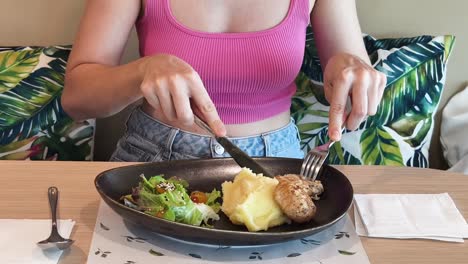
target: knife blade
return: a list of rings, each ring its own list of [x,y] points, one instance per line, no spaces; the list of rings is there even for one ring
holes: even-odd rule
[[[225,137],[217,137],[209,126],[202,120],[198,116],[194,115],[194,119],[195,123],[209,133],[213,137],[214,137],[219,144],[224,148],[227,153],[229,153],[236,163],[241,167],[245,167],[251,169],[253,172],[258,174],[261,173],[265,176],[270,177],[274,176],[266,168],[262,166],[254,160],[250,156],[235,145],[229,139]]]
[[[220,145],[224,147],[225,151],[227,151],[236,162],[239,166],[248,168],[252,170],[252,172],[259,174],[260,172],[264,176],[271,177],[273,176],[269,171],[258,163],[251,157],[246,153],[240,149],[227,138],[225,137],[215,137],[217,141]]]

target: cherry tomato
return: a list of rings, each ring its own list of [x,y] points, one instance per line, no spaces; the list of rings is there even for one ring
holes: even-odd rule
[[[164,210],[161,210],[157,212],[155,216],[159,218],[162,218],[163,217],[165,213]]]
[[[167,191],[165,189],[158,186],[155,187],[155,188],[158,193],[161,194]]]
[[[206,203],[207,201],[207,195],[203,192],[197,191],[193,191],[190,196],[191,200],[195,203]]]

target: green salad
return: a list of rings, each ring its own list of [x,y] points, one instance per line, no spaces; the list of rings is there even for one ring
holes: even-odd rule
[[[210,193],[195,191],[188,193],[188,183],[184,180],[177,177],[172,177],[166,180],[163,175],[154,176],[147,179],[144,175],[140,175],[141,179],[138,187],[133,188],[132,193],[124,196],[121,199],[125,205],[143,212],[150,215],[166,219],[172,221],[199,226],[212,226],[212,221],[219,220],[220,203],[216,200],[221,197],[221,192],[215,189]]]

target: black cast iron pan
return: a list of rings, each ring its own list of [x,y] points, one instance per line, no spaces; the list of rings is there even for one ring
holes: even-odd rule
[[[178,223],[151,216],[125,206],[118,199],[123,195],[131,193],[132,187],[137,186],[140,179],[139,175],[151,176],[163,174],[167,177],[177,176],[187,180],[190,185],[189,190],[198,190],[208,192],[215,188],[221,191],[221,185],[224,181],[231,180],[241,169],[233,159],[229,158],[213,159],[186,160],[139,164],[115,168],[101,173],[95,178],[95,185],[102,198],[110,207],[127,221],[135,225],[144,227],[151,231],[178,239],[193,242],[207,244],[239,246],[272,244],[306,237],[333,225],[346,214],[352,203],[353,197],[353,189],[348,179],[338,170],[325,164],[317,180],[322,180],[325,190],[320,200],[315,202],[317,209],[317,214],[313,220],[304,224],[287,224],[259,232],[248,232],[245,227],[232,224],[226,216],[220,211],[220,220],[215,222],[214,228],[200,227]],[[276,158],[253,158],[259,163],[273,173],[280,175],[299,172],[302,163],[302,159]]]

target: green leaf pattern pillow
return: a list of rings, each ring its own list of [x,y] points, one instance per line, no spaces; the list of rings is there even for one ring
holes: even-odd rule
[[[428,152],[433,129],[434,115],[439,103],[445,80],[447,60],[451,52],[454,42],[454,36],[422,36],[411,38],[383,39],[378,40],[370,36],[364,36],[367,51],[375,68],[387,75],[387,85],[376,115],[369,117],[362,123],[357,131],[346,131],[341,141],[333,145],[328,160],[329,164],[382,165],[428,167]],[[313,35],[309,28],[304,61],[301,73],[296,80],[298,88],[291,107],[292,114],[295,119],[300,131],[302,146],[305,152],[318,145],[328,142],[328,115],[329,105],[324,96],[322,72],[316,49],[313,42]]]
[[[64,77],[67,60],[71,50],[71,46],[52,46],[50,47],[22,47],[0,48],[0,160],[22,160],[26,159],[37,160],[91,160],[95,125],[94,119],[83,122],[75,122],[65,114],[60,104],[60,98],[64,84]]]

